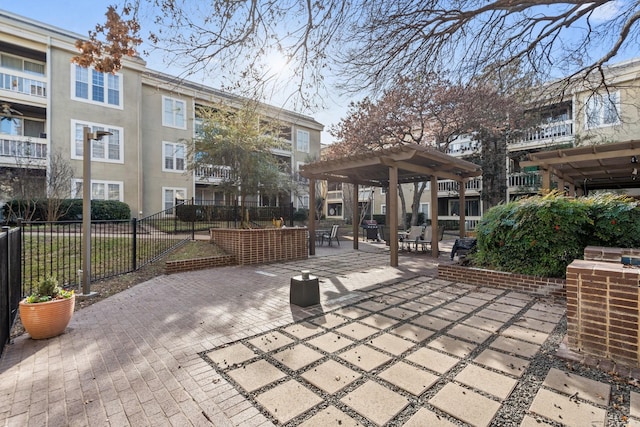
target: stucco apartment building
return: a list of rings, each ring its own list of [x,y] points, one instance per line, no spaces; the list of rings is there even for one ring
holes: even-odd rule
[[[29,180],[38,184],[44,194],[46,174],[51,173],[51,158],[56,152],[69,161],[75,175],[69,184],[69,197],[82,197],[83,128],[88,125],[93,131],[101,130],[113,133],[99,141],[92,141],[91,170],[92,199],[109,199],[123,201],[129,205],[133,216],[141,217],[171,207],[177,198],[224,202],[224,195],[216,189],[221,177],[212,167],[190,172],[187,163],[187,145],[193,141],[198,129],[197,107],[220,103],[233,107],[240,105],[242,99],[204,85],[181,80],[173,76],[148,69],[141,58],[126,59],[119,73],[107,74],[75,65],[70,60],[78,53],[73,43],[83,36],[17,15],[0,10],[0,159],[0,203],[19,194],[20,181]],[[285,124],[280,136],[283,144],[274,152],[292,174],[310,158],[319,157],[322,125],[311,117],[263,104],[263,112],[270,118]],[[293,203],[295,208],[308,207],[308,194],[304,188],[296,194],[281,194],[276,203]],[[261,203],[268,203],[256,195],[255,199]]]
[[[559,90],[566,90],[565,95],[562,102],[550,101],[535,109],[540,121],[536,127],[521,133],[518,137],[507,141],[505,166],[507,180],[506,185],[506,196],[508,201],[526,195],[538,193],[542,184],[541,173],[534,167],[521,167],[520,163],[527,160],[527,154],[545,150],[554,150],[594,144],[603,144],[636,140],[640,139],[640,57],[609,66],[605,70],[609,93],[604,90],[594,93],[586,80],[568,89],[551,83],[540,88],[532,88],[531,94],[541,93],[541,97],[551,100],[558,99]],[[449,180],[438,180],[438,215],[440,221],[458,220],[459,206],[457,183]],[[482,178],[478,177],[466,183],[465,197],[467,229],[474,228],[483,213],[481,200]],[[326,213],[329,218],[339,219],[343,214],[343,194],[340,184],[330,184],[327,193]],[[362,205],[370,204],[373,214],[386,214],[385,190],[362,188],[359,198]],[[480,143],[462,135],[449,146],[448,154],[465,159],[480,150]],[[425,218],[430,218],[430,189],[429,185],[422,196],[419,210],[425,214]],[[406,200],[411,200],[413,188],[408,185],[404,188]],[[638,194],[637,189],[625,189],[627,194]]]

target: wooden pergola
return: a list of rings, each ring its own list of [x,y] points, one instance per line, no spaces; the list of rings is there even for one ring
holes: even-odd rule
[[[465,183],[472,178],[482,174],[480,167],[473,163],[447,155],[432,148],[410,144],[385,149],[375,150],[368,153],[349,156],[337,159],[319,161],[301,166],[300,174],[309,179],[309,191],[310,203],[315,203],[315,185],[317,180],[354,184],[353,203],[353,213],[358,212],[358,200],[359,186],[367,186],[388,188],[387,194],[387,223],[390,227],[389,243],[391,260],[390,265],[394,267],[398,265],[398,195],[397,184],[429,181],[431,186],[430,215],[432,219],[433,236],[437,236],[438,212],[438,178],[454,180],[459,183],[460,213],[460,236],[465,236]],[[309,219],[309,255],[315,255],[315,220]],[[353,221],[353,248],[358,250],[359,225],[357,221]],[[437,238],[432,243],[432,255],[437,258],[439,252]]]
[[[632,188],[640,188],[640,140],[633,140],[624,142],[586,146],[550,151],[545,151],[529,154],[529,160],[519,163],[523,167],[537,166],[542,173],[542,189],[548,191],[551,187],[551,180],[557,181],[559,190],[568,185],[570,195],[577,195],[579,190],[584,194],[591,190],[610,190]]]

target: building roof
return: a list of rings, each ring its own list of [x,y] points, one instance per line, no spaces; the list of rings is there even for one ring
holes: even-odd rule
[[[366,153],[329,160],[323,160],[307,164],[300,167],[300,174],[305,177],[336,182],[345,182],[364,185],[387,187],[389,182],[389,168],[396,165],[398,169],[398,183],[404,183],[428,181],[432,177],[462,181],[482,174],[480,166],[464,160],[450,156],[433,148],[409,144],[384,149],[376,150]]]
[[[633,140],[624,142],[585,146],[549,151],[544,151],[528,154],[529,160],[519,163],[524,167],[536,166],[543,170],[548,171],[562,180],[572,183],[577,187],[589,190],[600,189],[609,190],[631,188],[640,188],[640,140]]]

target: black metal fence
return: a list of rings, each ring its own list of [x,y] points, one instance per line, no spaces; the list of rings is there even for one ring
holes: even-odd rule
[[[252,226],[261,227],[271,225],[273,220],[281,218],[292,227],[294,215],[293,203],[282,206],[261,206],[257,203],[248,201],[243,204],[235,202],[226,206],[212,200],[192,200],[176,200],[176,221],[193,224],[196,230],[207,230],[211,228],[238,228],[243,221],[248,221]]]
[[[17,313],[19,302],[22,296],[21,289],[21,233],[19,228],[9,229],[9,227],[3,227],[0,236],[0,342],[0,355],[1,355],[5,344],[9,339],[11,328]]]

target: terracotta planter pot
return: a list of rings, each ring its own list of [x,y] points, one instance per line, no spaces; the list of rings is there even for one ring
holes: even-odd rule
[[[21,321],[25,329],[33,339],[44,339],[54,337],[63,333],[70,321],[74,311],[75,303],[75,294],[71,298],[55,300],[39,303],[26,303],[24,300],[19,303],[19,310]]]

